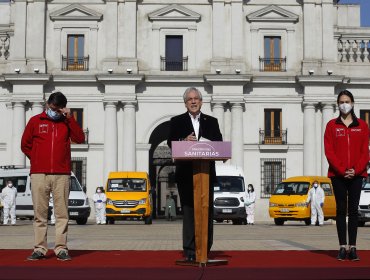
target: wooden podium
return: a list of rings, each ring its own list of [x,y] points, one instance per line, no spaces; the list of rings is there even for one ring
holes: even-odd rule
[[[231,142],[211,141],[203,141],[199,142],[195,141],[172,141],[172,158],[175,160],[185,160],[193,162],[194,210],[195,232],[195,245],[196,261],[192,262],[181,260],[175,262],[179,265],[206,266],[227,264],[227,260],[208,260],[208,220],[209,198],[209,185],[210,161],[224,161],[231,158]]]

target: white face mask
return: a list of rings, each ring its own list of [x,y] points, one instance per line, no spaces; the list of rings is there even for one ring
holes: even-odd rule
[[[101,190],[99,189],[98,188],[97,193],[101,193]]]
[[[317,185],[316,183],[312,185],[316,188],[318,187],[318,184]]]
[[[339,105],[339,110],[344,114],[348,114],[352,109],[352,105],[348,103],[344,103]]]
[[[9,183],[8,186],[9,187],[13,187],[13,184]]]

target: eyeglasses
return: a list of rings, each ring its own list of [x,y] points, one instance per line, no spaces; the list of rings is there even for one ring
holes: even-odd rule
[[[189,102],[198,101],[201,99],[198,97],[192,97],[194,98],[189,98],[185,101],[187,102],[191,101]]]

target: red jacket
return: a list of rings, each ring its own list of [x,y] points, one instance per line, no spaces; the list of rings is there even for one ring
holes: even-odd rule
[[[328,177],[341,176],[342,178],[345,174],[345,170],[353,168],[355,171],[355,176],[367,177],[367,165],[369,161],[369,129],[366,122],[354,116],[353,121],[347,128],[339,117],[328,122],[326,128],[324,137],[325,153],[329,164]]]
[[[31,168],[30,173],[61,174],[70,174],[71,170],[71,159],[70,144],[71,140],[76,143],[83,143],[85,140],[85,135],[73,117],[69,118],[62,117],[61,120],[55,121],[49,118],[45,112],[34,116],[29,121],[24,131],[21,142],[21,148],[23,152],[31,161]]]

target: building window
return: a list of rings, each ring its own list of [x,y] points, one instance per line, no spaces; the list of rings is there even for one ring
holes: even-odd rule
[[[286,71],[286,58],[282,58],[281,51],[281,37],[279,36],[265,36],[264,39],[264,57],[259,59],[260,61],[260,71],[268,71],[275,72]]]
[[[286,178],[286,159],[261,159],[261,198],[269,198],[274,191],[276,187],[282,180]]]
[[[74,118],[82,129],[84,128],[84,118],[83,109],[81,108],[71,108],[71,112],[74,117]],[[83,130],[85,135],[85,144],[86,144],[90,143],[88,141],[89,132],[88,128],[87,128]]]
[[[370,110],[360,110],[360,118],[366,122],[369,128],[370,128]]]
[[[83,127],[83,109],[81,108],[71,108],[71,112],[74,117],[74,118],[82,129]]]
[[[287,144],[287,130],[283,130],[281,129],[282,125],[282,110],[280,109],[265,109],[264,112],[264,130],[260,130],[259,135],[260,133],[260,144]]]
[[[165,57],[161,57],[161,70],[164,71],[187,71],[187,64],[188,58],[183,56],[183,36],[179,35],[167,35],[165,41]]]
[[[87,158],[85,157],[72,157],[71,160],[71,167],[72,171],[75,175],[78,180],[82,186],[83,187],[87,187],[86,184],[86,177],[87,167],[86,169],[87,162]]]
[[[85,39],[84,35],[68,35],[67,40],[67,57],[62,56],[62,70],[73,71],[86,71],[88,70],[89,62],[89,56],[85,56],[85,51],[84,53],[85,45]]]

